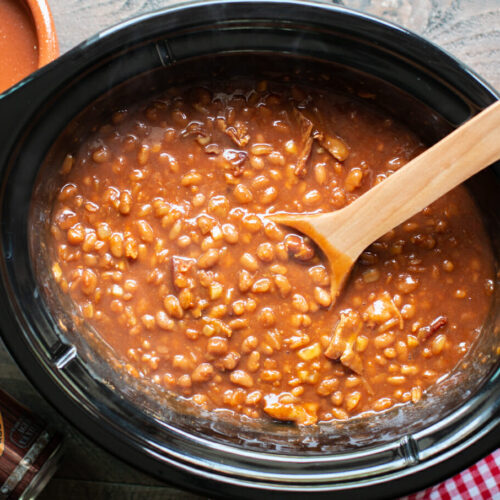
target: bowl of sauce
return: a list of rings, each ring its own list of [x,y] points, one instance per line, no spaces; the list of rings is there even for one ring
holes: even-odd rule
[[[0,92],[4,91],[36,70],[55,59],[59,54],[59,48],[52,15],[45,0],[0,0]]]

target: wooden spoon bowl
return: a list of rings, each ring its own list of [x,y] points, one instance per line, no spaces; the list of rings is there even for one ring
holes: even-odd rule
[[[268,216],[275,222],[295,228],[309,237],[320,247],[328,259],[331,273],[331,288],[333,301],[339,295],[355,261],[368,246],[389,231],[420,211],[440,197],[481,170],[500,159],[500,101],[497,101],[433,146],[401,168],[387,179],[374,187],[345,208],[334,212],[318,214],[276,214]]]

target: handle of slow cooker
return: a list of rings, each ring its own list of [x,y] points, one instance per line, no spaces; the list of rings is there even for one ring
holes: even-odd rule
[[[78,57],[82,49],[77,48],[31,75],[4,93],[0,95],[0,172],[4,169],[6,162],[22,136],[29,130],[31,124],[44,112],[44,108],[49,104],[52,99],[57,99],[57,94],[62,85],[82,71],[88,62],[82,57]]]

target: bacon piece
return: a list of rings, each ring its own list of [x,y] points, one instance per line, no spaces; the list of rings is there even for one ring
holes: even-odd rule
[[[208,133],[206,131],[204,127],[204,123],[197,121],[192,121],[180,132],[180,136],[184,138],[191,136],[199,136],[208,137]]]
[[[247,159],[247,154],[245,151],[241,151],[230,149],[224,149],[223,156],[228,166],[231,170],[232,175],[236,177],[240,176],[243,172],[245,163]]]
[[[306,166],[311,154],[313,142],[316,139],[322,147],[326,149],[333,158],[339,161],[344,161],[349,155],[349,149],[342,139],[327,134],[317,122],[310,119],[302,112],[294,107],[294,114],[299,124],[301,131],[301,148],[299,152],[297,163],[294,173],[299,177],[304,177],[307,171]]]
[[[418,332],[417,337],[419,341],[424,342],[427,340],[435,333],[440,329],[448,324],[448,320],[446,316],[437,316],[428,326],[420,328]]]
[[[238,121],[233,125],[225,128],[224,133],[229,136],[234,143],[239,147],[245,147],[248,143],[250,139],[250,135],[248,133],[248,128],[246,124],[242,122]]]
[[[171,257],[172,269],[172,280],[175,287],[179,290],[186,288],[193,288],[195,284],[194,275],[195,277],[195,267],[196,261],[193,259],[176,256]]]
[[[315,254],[314,248],[306,242],[305,238],[302,237],[295,234],[290,234],[285,237],[284,244],[286,249],[290,256],[292,256],[296,259],[303,261],[307,261],[313,258]]]
[[[318,404],[312,403],[306,403],[300,404],[293,401],[287,402],[280,401],[280,395],[270,394],[265,397],[264,411],[273,418],[282,421],[292,421],[299,425],[312,425],[316,423],[318,418],[317,417]],[[281,395],[282,396],[290,396],[289,394],[285,393]]]
[[[345,366],[349,368],[360,376],[363,372],[363,366],[361,358],[354,350],[354,344],[363,325],[363,322],[359,314],[355,311],[349,309],[342,312],[329,345],[324,352],[325,356],[333,360],[339,360]]]
[[[313,139],[312,135],[313,127],[313,123],[302,112],[295,108],[294,107],[293,113],[299,125],[301,133],[301,148],[299,152],[297,163],[294,172],[298,177],[304,177],[307,171],[307,163],[311,154]]]

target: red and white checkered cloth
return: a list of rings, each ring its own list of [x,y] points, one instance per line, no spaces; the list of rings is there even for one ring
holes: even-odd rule
[[[411,495],[400,500],[500,500],[500,449],[497,450],[467,469],[453,477],[437,485],[417,493]]]

